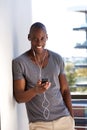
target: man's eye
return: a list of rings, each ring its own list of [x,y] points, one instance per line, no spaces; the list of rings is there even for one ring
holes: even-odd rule
[[[42,36],[41,41],[45,41],[46,40],[44,36],[43,38]]]
[[[43,37],[40,39],[36,38],[32,38],[32,41],[37,42],[41,41],[44,42],[47,40],[45,39],[47,38]]]
[[[33,41],[37,41],[37,38],[32,38]]]
[[[44,39],[42,36],[41,40],[43,41]]]

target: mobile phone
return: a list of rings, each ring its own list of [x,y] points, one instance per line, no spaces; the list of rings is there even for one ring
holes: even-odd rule
[[[42,84],[48,82],[48,80],[49,79],[46,78],[42,79]]]

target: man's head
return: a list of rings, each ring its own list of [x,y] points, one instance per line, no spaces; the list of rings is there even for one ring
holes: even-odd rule
[[[48,38],[47,31],[45,25],[39,22],[34,23],[31,27],[28,35],[28,39],[31,41],[31,45],[32,49],[33,49],[37,52],[43,50],[44,47]]]
[[[37,23],[32,24],[32,26],[31,26],[29,34],[32,34],[32,32],[38,29],[40,29],[44,31],[46,33],[47,33],[45,25],[39,22],[35,22]]]

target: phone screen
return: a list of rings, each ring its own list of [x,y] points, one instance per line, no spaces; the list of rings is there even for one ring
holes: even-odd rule
[[[49,79],[46,78],[42,79],[42,84],[48,82],[48,80]]]

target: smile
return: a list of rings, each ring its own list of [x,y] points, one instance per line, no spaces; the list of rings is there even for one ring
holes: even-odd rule
[[[39,49],[43,47],[41,46],[37,46],[38,49],[39,47]]]

